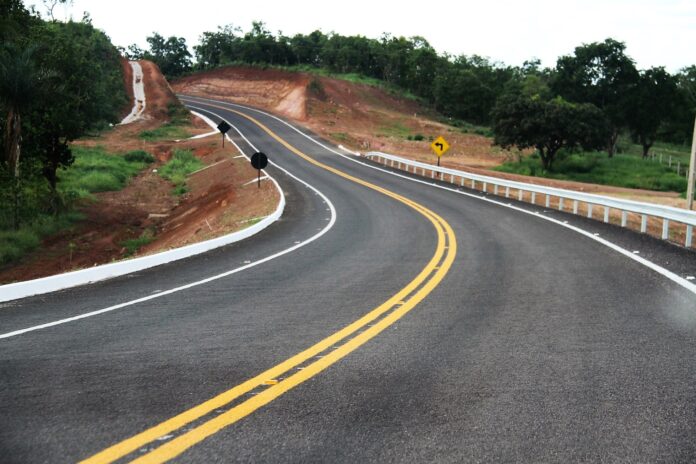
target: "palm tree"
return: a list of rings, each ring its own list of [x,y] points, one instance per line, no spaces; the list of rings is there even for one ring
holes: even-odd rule
[[[0,67],[0,106],[6,112],[3,153],[5,162],[10,174],[14,178],[13,185],[15,207],[14,212],[14,227],[19,228],[18,206],[21,142],[21,117],[31,104],[34,96],[38,90],[40,82],[40,75],[33,61],[34,48],[30,47],[22,49],[13,44],[6,44],[1,54]]]

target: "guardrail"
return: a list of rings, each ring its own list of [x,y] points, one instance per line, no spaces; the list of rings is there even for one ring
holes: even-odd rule
[[[646,234],[648,227],[648,217],[660,218],[662,225],[661,239],[669,239],[670,222],[682,223],[686,227],[684,245],[688,248],[692,246],[693,238],[693,230],[696,225],[696,212],[673,207],[610,197],[514,181],[436,166],[380,152],[368,152],[364,156],[376,160],[378,163],[404,170],[411,173],[426,176],[428,172],[431,178],[440,177],[446,180],[448,176],[450,183],[477,190],[479,186],[481,191],[488,193],[491,187],[493,195],[503,195],[509,199],[511,190],[517,190],[518,201],[524,201],[527,195],[530,203],[536,204],[536,195],[545,195],[545,207],[549,208],[553,198],[557,199],[558,210],[565,211],[566,201],[570,201],[573,214],[578,214],[579,204],[585,203],[588,218],[593,218],[594,206],[603,207],[603,221],[609,223],[611,209],[621,211],[621,227],[627,227],[628,213],[640,215],[640,231]]]

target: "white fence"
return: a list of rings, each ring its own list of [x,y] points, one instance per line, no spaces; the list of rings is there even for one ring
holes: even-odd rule
[[[696,224],[696,212],[683,209],[592,194],[513,181],[494,177],[480,175],[458,170],[440,167],[380,152],[367,152],[365,156],[385,165],[394,167],[415,174],[448,180],[453,184],[480,190],[495,194],[509,198],[511,189],[517,191],[517,199],[522,201],[528,196],[530,202],[536,204],[536,195],[544,196],[545,207],[550,207],[552,198],[558,199],[558,210],[572,209],[573,214],[578,214],[579,203],[586,204],[587,216],[592,219],[595,205],[603,209],[603,221],[609,223],[611,209],[621,211],[621,227],[627,227],[628,213],[640,215],[640,231],[646,234],[648,227],[648,217],[658,218],[662,224],[661,239],[669,239],[670,222],[685,224],[685,235],[684,244],[687,248],[692,246],[693,238],[693,229]],[[566,202],[573,202],[566,206]]]

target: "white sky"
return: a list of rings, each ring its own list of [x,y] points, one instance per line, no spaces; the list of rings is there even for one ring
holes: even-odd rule
[[[196,44],[202,31],[215,31],[218,25],[233,24],[248,31],[252,20],[263,20],[274,33],[281,29],[287,36],[319,29],[326,33],[333,31],[345,35],[360,34],[377,39],[383,32],[407,36],[419,35],[424,37],[441,53],[480,55],[512,65],[520,65],[527,59],[538,57],[545,66],[554,66],[558,56],[571,53],[577,45],[611,37],[627,43],[627,54],[634,59],[639,67],[664,66],[671,72],[696,63],[696,0],[476,0],[383,1],[375,0],[321,1],[292,0],[242,1],[197,0],[193,2],[170,0],[75,0],[70,8],[56,8],[56,19],[63,19],[70,15],[77,20],[88,10],[95,26],[105,31],[117,45],[127,46],[133,42],[145,47],[145,37],[155,31],[165,36],[175,35],[185,37],[190,48]],[[42,3],[37,0],[24,0],[29,5]]]

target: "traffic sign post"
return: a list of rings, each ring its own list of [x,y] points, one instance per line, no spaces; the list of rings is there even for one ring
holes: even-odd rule
[[[261,152],[257,152],[252,155],[251,160],[251,164],[253,168],[257,169],[258,173],[258,188],[260,188],[261,171],[267,167],[268,163],[268,159],[266,155]]]
[[[222,146],[224,149],[225,143],[225,136],[227,132],[231,129],[231,125],[225,121],[223,120],[218,124],[217,129],[221,132],[222,136]]]
[[[431,148],[437,156],[437,166],[440,167],[440,159],[443,154],[448,151],[450,147],[447,141],[441,136],[440,136],[431,143]],[[442,174],[439,175],[442,176]]]

